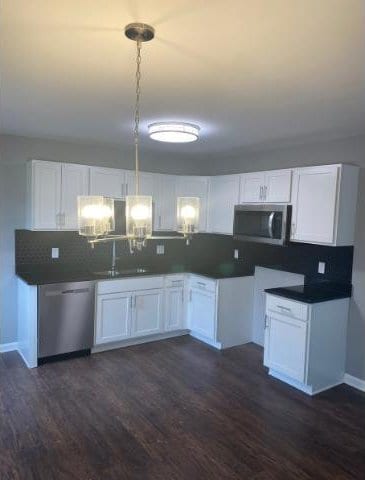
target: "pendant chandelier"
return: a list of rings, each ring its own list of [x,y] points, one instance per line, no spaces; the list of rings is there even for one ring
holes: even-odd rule
[[[193,234],[198,233],[199,221],[200,199],[196,197],[177,197],[177,231],[183,236],[153,236],[153,196],[141,195],[139,174],[140,170],[139,151],[139,137],[141,82],[141,53],[142,43],[152,40],[155,32],[152,26],[141,23],[133,23],[125,26],[125,35],[131,40],[136,41],[136,71],[135,76],[136,82],[133,137],[134,141],[135,183],[135,194],[126,196],[126,206],[125,210],[126,218],[126,235],[111,235],[115,228],[114,205],[114,199],[101,196],[78,196],[78,212],[79,234],[86,237],[93,247],[95,243],[121,240],[128,240],[131,253],[143,249],[148,239],[185,239],[188,245]]]

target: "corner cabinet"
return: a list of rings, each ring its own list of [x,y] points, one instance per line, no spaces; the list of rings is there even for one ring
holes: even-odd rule
[[[234,208],[239,202],[239,175],[222,175],[220,176],[215,176],[210,178],[209,200],[208,225],[208,231],[213,233],[233,235]]]
[[[226,278],[216,280],[198,275],[190,274],[187,283],[188,288],[187,303],[187,325],[192,336],[216,348],[222,349],[246,343],[252,341],[253,294],[253,276]]]
[[[345,366],[347,318],[348,318],[349,298],[334,300],[312,304],[291,300],[271,294],[266,294],[266,313],[264,359],[264,365],[269,368],[269,374],[311,395],[321,392],[343,382]]]
[[[359,168],[354,166],[339,164],[335,165],[301,168],[294,170],[293,179],[292,211],[291,241],[313,243],[335,246],[353,245],[354,237]]]
[[[55,162],[32,160],[27,164],[28,186],[28,195],[29,199],[27,215],[27,221],[29,229],[38,230],[77,230],[78,226],[77,215],[77,195],[87,195],[89,191],[89,166],[74,164],[63,164]]]

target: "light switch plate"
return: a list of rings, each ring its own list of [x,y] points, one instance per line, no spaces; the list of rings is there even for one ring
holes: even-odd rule
[[[239,251],[238,249],[234,249],[234,259],[239,259]]]
[[[163,244],[161,245],[157,245],[156,249],[156,253],[159,255],[163,255],[164,253],[164,246]]]
[[[59,248],[57,247],[53,247],[51,250],[51,258],[54,259],[58,259],[59,257]]]
[[[325,262],[318,262],[318,273],[323,274],[325,273],[326,266]]]

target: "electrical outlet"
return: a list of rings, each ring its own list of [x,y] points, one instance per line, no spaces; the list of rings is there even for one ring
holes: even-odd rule
[[[59,257],[59,248],[57,247],[53,247],[51,250],[51,258],[54,259],[58,259]]]
[[[234,249],[234,259],[239,259],[239,251],[238,249]]]
[[[164,246],[163,244],[161,245],[157,245],[156,249],[156,253],[159,255],[164,255],[165,251],[164,253]]]
[[[325,273],[326,266],[325,262],[318,262],[318,273],[323,274]]]

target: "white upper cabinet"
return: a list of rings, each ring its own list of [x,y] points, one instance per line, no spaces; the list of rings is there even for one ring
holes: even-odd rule
[[[28,216],[29,223],[30,228],[44,230],[53,230],[59,228],[61,208],[61,188],[62,164],[54,162],[50,162],[33,160],[28,165],[28,185],[30,197]]]
[[[208,177],[198,176],[177,176],[176,185],[176,197],[197,197],[201,199],[200,206],[200,223],[199,227],[200,231],[205,232],[207,229],[208,195]]]
[[[239,175],[223,175],[221,176],[215,176],[210,179],[209,203],[208,222],[208,231],[214,233],[226,234],[233,235],[234,206],[239,203]]]
[[[275,170],[273,171],[249,173],[241,175],[240,194],[240,203],[289,203],[291,196],[291,182],[292,170]]]
[[[289,203],[291,199],[292,171],[293,170],[275,170],[273,171],[265,172],[265,177],[264,194],[265,198],[264,201],[270,203]]]
[[[172,175],[158,175],[158,190],[156,193],[155,220],[155,229],[163,231],[172,231],[176,230],[177,217],[176,184],[176,176]]]
[[[88,195],[89,187],[89,167],[83,165],[69,164],[62,164],[62,171],[61,194],[61,204],[62,226],[63,229],[75,230],[78,229],[78,222],[77,199],[78,195]]]
[[[167,175],[144,172],[140,172],[140,176],[139,180],[140,184],[139,193],[142,195],[150,195],[153,199],[153,214],[154,230],[174,230],[176,225],[176,177],[172,175]],[[128,187],[126,191],[130,194],[135,194],[135,173],[131,171],[127,173],[126,178]]]
[[[78,226],[77,215],[77,195],[88,195],[88,185],[89,167],[84,165],[70,164],[33,160],[28,165],[28,184],[30,191],[30,199],[28,215],[28,220],[29,228],[36,230],[57,230],[62,229],[77,230]]]
[[[263,201],[263,186],[265,182],[265,176],[264,172],[259,172],[255,173],[241,174],[240,187],[240,203],[258,203]]]
[[[340,246],[353,244],[354,236],[356,206],[357,200],[358,167],[347,165],[329,165],[295,169],[293,177],[293,192],[292,201],[293,207],[291,233],[291,240],[296,241]]]
[[[125,172],[126,171],[117,169],[110,168],[90,167],[90,195],[100,195],[115,198],[123,198],[127,194],[126,189],[127,189],[126,185]]]

